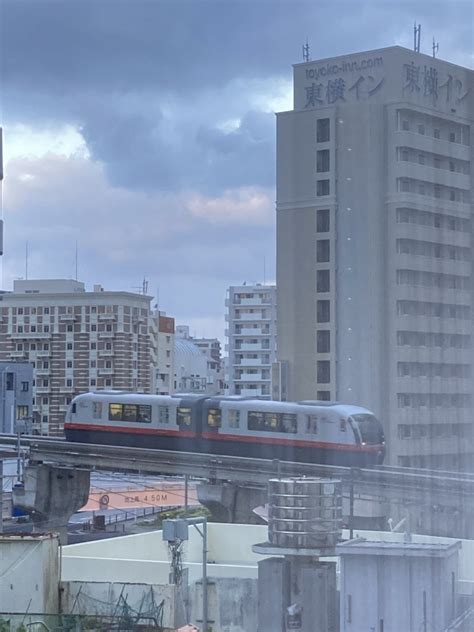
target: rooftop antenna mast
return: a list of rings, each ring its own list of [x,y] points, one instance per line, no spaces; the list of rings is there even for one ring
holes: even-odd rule
[[[77,282],[78,278],[78,242],[76,239],[75,246],[75,279]]]
[[[26,241],[25,250],[25,279],[28,280],[28,260],[29,256],[28,241]]]
[[[302,47],[303,55],[303,61],[306,62],[310,61],[310,50],[309,46],[308,39],[306,39],[306,45],[305,43]]]
[[[438,53],[439,49],[439,43],[435,41],[435,39],[433,36],[432,52],[433,50],[433,58],[436,58],[436,54]]]
[[[420,51],[421,37],[421,24],[417,24],[415,21],[414,28],[414,51],[419,53]]]

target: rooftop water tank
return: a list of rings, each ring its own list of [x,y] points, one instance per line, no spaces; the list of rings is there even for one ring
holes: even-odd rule
[[[269,544],[280,547],[291,548],[312,548],[333,547],[341,540],[342,532],[342,499],[341,484],[339,480],[316,478],[288,478],[284,479],[270,479],[269,484],[269,515],[268,532]]]

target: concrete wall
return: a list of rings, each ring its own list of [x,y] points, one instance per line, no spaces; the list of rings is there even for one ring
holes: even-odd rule
[[[57,535],[36,536],[4,535],[0,537],[0,612],[23,613],[27,611],[37,613],[49,613],[53,614],[58,612],[59,560],[58,552],[59,542]]]

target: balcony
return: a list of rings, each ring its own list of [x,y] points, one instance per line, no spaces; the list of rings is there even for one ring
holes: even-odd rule
[[[46,369],[42,368],[44,369],[35,369],[35,374],[38,376],[45,376],[45,377],[49,376],[51,370],[50,369]]]
[[[59,388],[59,392],[63,394],[75,393],[75,387],[73,386],[63,386]]]
[[[261,343],[244,343],[240,345],[242,346],[236,348],[235,351],[270,351],[269,347],[263,347]]]
[[[60,314],[59,316],[59,320],[63,322],[66,321],[70,322],[73,321],[74,321],[80,318],[80,316],[72,313],[69,313],[65,314]]]
[[[260,373],[246,373],[244,372],[239,376],[234,379],[237,381],[254,382],[269,381],[271,376],[265,377]]]
[[[117,316],[115,313],[111,312],[105,312],[107,313],[102,313],[98,314],[98,319],[101,321],[112,321],[116,320]]]
[[[255,312],[253,313],[246,313],[236,314],[235,316],[235,320],[246,321],[255,321],[270,320],[270,316],[268,315],[263,316],[261,312]]]
[[[52,352],[50,351],[52,350],[38,350],[36,353],[37,357],[50,357]]]
[[[99,375],[113,375],[114,373],[114,369],[112,368],[98,368],[97,370]]]
[[[243,396],[258,397],[262,396],[263,394],[262,389],[248,389],[242,388],[244,389],[241,389],[239,394]]]
[[[18,351],[14,350],[16,351],[11,351],[9,354],[11,358],[22,358],[26,359],[27,357],[27,353],[24,351]]]
[[[243,358],[233,363],[235,367],[236,366],[255,367],[266,366],[270,366],[271,362],[265,362],[260,358],[255,359],[247,358]]]
[[[46,332],[27,332],[29,333],[23,332],[25,333],[14,333],[10,335],[11,339],[48,339],[52,336],[50,332],[44,333]]]
[[[99,338],[112,338],[115,336],[115,332],[111,331],[104,331],[98,333]]]
[[[44,386],[38,386],[34,387],[34,392],[37,394],[49,394],[51,389],[50,389],[49,385],[48,387]]]
[[[98,350],[98,355],[101,357],[112,357],[116,354],[115,353],[113,349],[107,350],[109,349],[101,349],[103,350]]]
[[[270,336],[270,331],[265,331],[260,328],[243,328],[239,331],[237,331],[232,335],[239,336]]]

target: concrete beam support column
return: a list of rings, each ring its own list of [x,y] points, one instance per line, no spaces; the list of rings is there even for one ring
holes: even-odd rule
[[[267,490],[262,488],[247,486],[244,487],[240,485],[228,482],[221,482],[217,483],[200,483],[197,487],[197,494],[199,502],[204,506],[211,511],[213,520],[220,522],[252,524],[262,524],[262,520],[253,512],[254,508],[263,505],[267,502]]]
[[[86,504],[88,499],[90,486],[90,471],[59,467],[48,464],[32,464],[25,467],[23,488],[14,488],[13,497],[14,505],[31,514],[35,527],[35,532],[49,532],[54,531],[59,533],[61,544],[67,544],[67,527],[70,517]]]

